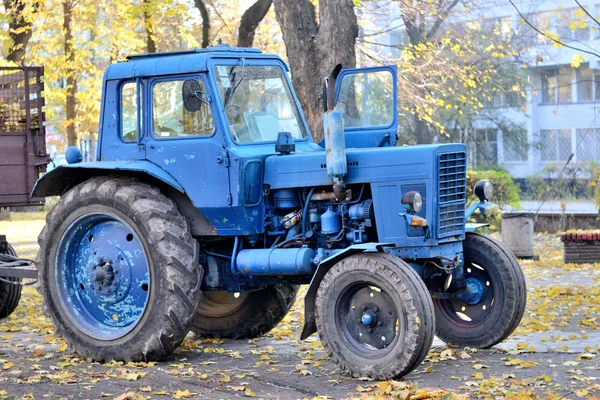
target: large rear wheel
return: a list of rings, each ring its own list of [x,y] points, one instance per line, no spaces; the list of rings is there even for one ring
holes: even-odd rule
[[[435,322],[432,302],[427,288],[416,272],[402,260],[387,254],[360,254],[349,257],[332,266],[319,285],[316,302],[316,318],[317,330],[324,346],[331,358],[344,372],[356,377],[367,376],[375,379],[386,380],[408,374],[422,362],[431,346],[434,335]]]
[[[22,288],[20,284],[21,280],[20,278],[4,277],[0,281],[0,319],[3,319],[12,314],[19,304]],[[17,254],[12,246],[7,243],[6,249],[0,253],[15,257],[17,257]]]
[[[253,338],[271,331],[287,314],[294,303],[299,286],[292,285],[275,285],[257,291],[238,293],[229,293],[225,291],[210,291],[204,292],[203,298],[199,306],[193,323],[192,330],[198,337],[235,339],[240,338]]]
[[[198,263],[198,245],[191,236],[188,224],[173,202],[156,188],[133,179],[114,177],[98,177],[76,186],[63,196],[47,217],[47,225],[39,236],[40,249],[36,263],[39,273],[38,289],[43,296],[47,312],[56,326],[56,334],[60,336],[78,353],[95,360],[122,360],[127,361],[158,360],[170,353],[181,343],[188,331],[201,295],[202,270]]]
[[[463,243],[464,259],[464,272],[470,295],[462,300],[450,300],[434,299],[436,318],[436,335],[448,344],[463,347],[487,348],[503,341],[515,330],[523,316],[526,304],[526,284],[524,275],[514,255],[500,243],[486,236],[470,232]]]

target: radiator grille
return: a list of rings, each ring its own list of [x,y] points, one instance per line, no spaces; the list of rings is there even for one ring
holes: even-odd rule
[[[464,232],[466,197],[466,156],[465,152],[459,152],[457,153],[450,153],[440,154],[438,160],[439,181],[438,192],[438,222],[437,237],[442,238],[455,235],[459,235]]]

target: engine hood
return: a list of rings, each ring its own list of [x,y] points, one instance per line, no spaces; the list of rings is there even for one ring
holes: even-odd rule
[[[347,167],[348,172],[344,180],[348,184],[407,180],[430,179],[434,176],[437,157],[440,153],[466,151],[466,146],[462,144],[440,144],[413,146],[351,149],[346,150]],[[334,183],[326,173],[325,149],[315,149],[314,151],[294,153],[287,155],[276,155],[268,157],[265,161],[265,175],[264,182],[274,189],[301,187],[324,186]]]

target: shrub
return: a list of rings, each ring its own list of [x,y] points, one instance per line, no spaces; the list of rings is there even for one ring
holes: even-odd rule
[[[467,203],[470,204],[474,201],[478,201],[478,200],[473,191],[474,186],[479,180],[486,179],[490,180],[494,186],[494,193],[491,201],[497,204],[501,207],[505,205],[509,205],[515,208],[521,208],[520,201],[520,189],[514,182],[511,176],[507,171],[501,170],[467,170]]]

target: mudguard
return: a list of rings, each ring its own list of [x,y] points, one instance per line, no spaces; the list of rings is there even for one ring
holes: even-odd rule
[[[110,173],[111,171],[128,172],[138,173],[148,175],[165,183],[184,194],[184,189],[174,177],[150,161],[142,160],[135,161],[113,161],[91,162],[62,165],[43,175],[36,183],[32,192],[32,197],[40,197],[60,195],[70,188],[92,176]]]
[[[300,339],[303,340],[316,331],[315,310],[315,303],[317,291],[320,283],[322,279],[330,268],[336,263],[342,259],[357,253],[368,252],[383,252],[383,247],[395,245],[387,243],[364,243],[350,246],[332,255],[320,262],[318,267],[309,285],[304,301],[305,311],[304,324]]]

